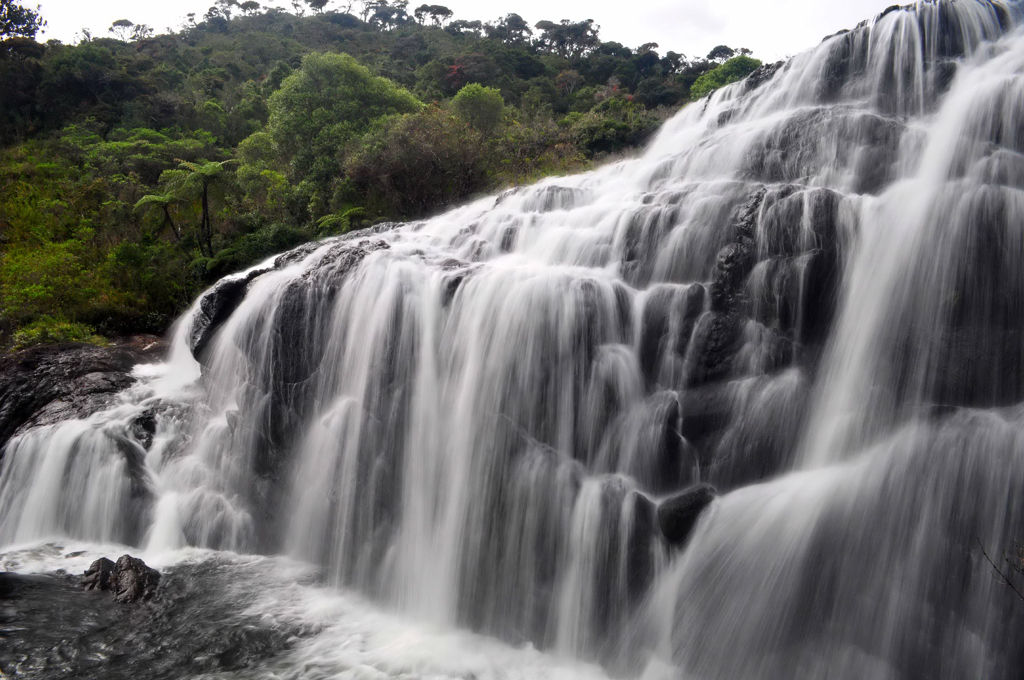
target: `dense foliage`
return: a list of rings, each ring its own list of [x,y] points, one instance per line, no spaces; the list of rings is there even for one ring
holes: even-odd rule
[[[602,40],[593,21],[542,21],[533,26],[514,13],[489,23],[456,19],[447,7],[380,0],[347,3],[333,12],[328,0],[293,2],[294,14],[251,1],[220,0],[202,17],[191,16],[178,33],[154,36],[151,28],[125,19],[112,24],[109,38],[83,33],[75,45],[33,40],[43,21],[38,13],[10,0],[0,2],[0,180],[0,346],[145,331],[161,333],[200,289],[218,277],[305,241],[385,220],[423,217],[474,195],[551,174],[574,171],[639,146],[674,109],[750,72],[759,63],[724,46],[698,61],[673,52],[660,56],[654,43],[634,49]]]

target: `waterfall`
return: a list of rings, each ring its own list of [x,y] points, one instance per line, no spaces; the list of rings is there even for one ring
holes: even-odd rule
[[[895,9],[681,110],[637,158],[485,198],[426,221],[384,227],[299,248],[219,283],[179,321],[168,363],[144,370],[116,405],[89,418],[26,431],[6,446],[0,472],[0,546],[62,536],[171,550],[187,545],[240,552],[283,553],[321,566],[325,578],[414,616],[601,663],[623,675],[666,666],[694,678],[1013,678],[1024,663],[1023,612],[995,579],[979,548],[997,553],[1024,538],[1024,44],[1017,2],[936,0]],[[682,548],[670,545],[658,528],[657,504],[698,482],[720,491]]]

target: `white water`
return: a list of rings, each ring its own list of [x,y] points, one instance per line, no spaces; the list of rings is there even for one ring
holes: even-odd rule
[[[191,547],[283,553],[323,567],[328,579],[444,630],[461,627],[604,665],[622,674],[666,673],[704,678],[1012,677],[1023,646],[1007,633],[1021,619],[974,549],[979,541],[995,553],[1024,534],[1023,378],[1024,231],[1024,36],[1011,26],[1017,5],[956,0],[896,11],[796,58],[754,91],[740,83],[680,112],[640,158],[476,202],[427,222],[323,246],[258,277],[205,351],[203,380],[186,346],[196,305],[181,326],[168,365],[150,371],[117,407],[88,419],[28,433],[8,444],[0,474],[0,544],[59,536],[137,544],[155,552]],[[700,480],[729,491],[706,512],[684,551],[669,549],[655,527],[652,503]],[[156,417],[152,443],[131,429],[145,411]],[[331,642],[306,646],[312,666],[332,657]]]

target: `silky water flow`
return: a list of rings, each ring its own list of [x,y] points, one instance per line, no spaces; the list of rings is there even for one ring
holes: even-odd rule
[[[360,592],[396,613],[595,663],[622,677],[666,671],[683,678],[1017,678],[1024,670],[1024,611],[983,560],[1024,539],[1024,41],[1016,3],[943,0],[893,10],[681,110],[638,158],[486,198],[430,220],[375,230],[303,247],[217,284],[180,320],[167,364],[138,368],[139,383],[91,418],[26,431],[6,445],[0,479],[0,545],[67,538],[169,550],[192,546],[239,553],[284,554],[317,566],[327,584]],[[699,482],[719,491],[683,547],[670,545],[659,530],[657,503]]]

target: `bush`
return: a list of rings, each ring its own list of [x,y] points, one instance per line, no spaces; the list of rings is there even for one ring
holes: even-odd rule
[[[106,340],[102,337],[97,335],[92,327],[86,325],[52,317],[46,316],[18,330],[13,337],[13,345],[12,349],[17,350],[41,344],[51,344],[67,342],[78,342],[94,344],[102,346],[106,344]]]
[[[746,56],[739,56],[729,60],[720,66],[700,76],[691,86],[690,95],[692,100],[699,100],[720,88],[732,83],[737,82],[745,78],[763,63],[759,60]]]
[[[572,113],[557,124],[550,118],[536,118],[526,125],[516,122],[507,127],[500,138],[495,141],[496,155],[500,168],[497,174],[503,184],[520,184],[537,180],[543,177],[580,171],[587,160],[571,140],[570,127],[582,114]]]
[[[490,135],[501,123],[504,111],[504,101],[499,90],[474,83],[470,83],[462,88],[452,100],[452,107],[458,117],[466,123],[486,135]]]
[[[301,68],[283,81],[280,89],[270,97],[268,131],[279,153],[290,162],[295,178],[300,179],[310,176],[319,181],[325,181],[336,175],[337,165],[334,159],[344,144],[364,131],[376,121],[390,114],[415,112],[424,106],[412,94],[392,81],[375,75],[348,54],[314,53],[303,57]]]
[[[616,153],[626,148],[642,145],[662,121],[655,113],[646,111],[641,104],[621,98],[612,98],[601,102],[592,111],[585,114],[566,117],[571,126],[571,137],[575,145],[590,157],[600,154]]]
[[[226,275],[245,269],[275,255],[286,251],[312,239],[314,235],[310,231],[280,223],[272,223],[263,226],[239,238],[229,247],[217,252],[213,258],[200,258],[195,261],[193,266],[197,268],[199,276],[207,283],[211,283]]]
[[[347,164],[347,172],[357,189],[365,193],[368,207],[410,217],[420,216],[435,208],[449,205],[485,188],[485,150],[481,134],[456,117],[433,105],[420,113],[394,117],[375,132],[365,136]]]
[[[39,247],[21,249],[7,252],[0,263],[0,292],[3,315],[16,322],[23,323],[39,316],[50,315],[65,317],[74,315],[90,302],[94,293],[91,276],[83,266],[77,253],[80,245],[76,242],[46,243]]]

